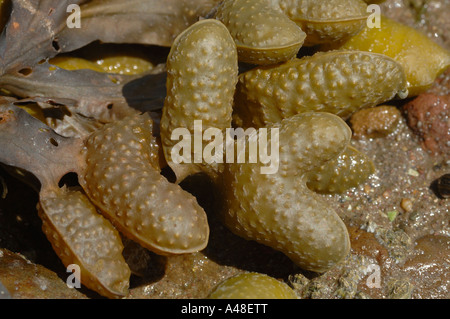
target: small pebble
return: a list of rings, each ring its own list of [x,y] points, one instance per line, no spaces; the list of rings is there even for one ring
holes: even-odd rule
[[[401,117],[400,111],[395,106],[379,106],[374,108],[364,109],[357,112],[351,117],[350,121],[353,132],[353,138],[360,139],[365,137],[372,138],[383,137],[393,132],[397,126]]]
[[[395,210],[387,212],[387,216],[388,218],[391,222],[394,221],[398,214],[398,211]]]
[[[399,280],[391,280],[388,284],[388,291],[389,289],[388,298],[391,299],[410,299],[413,287],[409,281],[408,279],[401,279]]]
[[[449,198],[450,196],[450,174],[446,174],[442,176],[436,181],[437,189],[438,194],[443,198]]]
[[[411,199],[407,198],[403,198],[401,201],[400,205],[402,209],[406,212],[410,212],[412,211],[413,203]]]
[[[409,216],[409,220],[410,220],[414,222],[418,220],[420,216],[421,215],[417,212],[412,212]]]
[[[408,171],[408,175],[415,177],[418,177],[419,176],[419,172],[413,169],[409,169]]]

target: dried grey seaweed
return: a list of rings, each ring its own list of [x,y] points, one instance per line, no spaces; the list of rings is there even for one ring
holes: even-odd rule
[[[55,133],[44,124],[30,115],[24,110],[14,105],[14,101],[10,99],[0,98],[0,122],[1,126],[0,135],[0,162],[4,164],[22,169],[32,174],[38,179],[41,184],[43,189],[54,187],[64,175],[70,172],[77,172],[83,162],[80,152],[82,145],[82,139],[66,138]]]
[[[87,117],[92,117],[101,121],[106,122],[133,114],[138,111],[148,111],[161,108],[165,95],[165,89],[166,73],[148,74],[140,77],[136,76],[104,74],[90,70],[82,70],[70,71],[51,66],[46,62],[37,66],[28,74],[6,74],[0,77],[0,86],[18,96],[39,102],[50,102],[50,104],[58,103],[67,106],[71,112],[81,114]]]
[[[12,11],[8,22],[3,32],[0,36],[0,74],[21,72],[24,73],[44,59],[57,55],[60,50],[57,40],[57,34],[66,27],[67,14],[66,9],[69,4],[78,4],[84,2],[83,0],[12,0]]]
[[[115,75],[86,70],[68,71],[49,65],[47,61],[58,54],[78,49],[96,40],[112,43],[152,44],[162,46],[170,46],[173,40],[180,32],[206,14],[217,4],[218,0],[179,1],[175,0],[135,0],[126,2],[117,0],[102,1],[66,0],[12,0],[12,10],[10,18],[0,38],[0,86],[19,98],[54,103],[63,104],[72,112],[107,122],[141,111],[148,111],[162,108],[165,92],[166,75],[163,69],[156,67],[157,74],[147,74],[139,76]],[[70,4],[81,5],[83,27],[70,29],[67,25],[68,14],[67,9]],[[120,28],[120,32],[113,32],[116,28]]]
[[[12,12],[9,21],[0,37],[0,75],[9,72],[16,72],[33,67],[41,61],[55,56],[59,53],[73,51],[97,40],[110,43],[126,43],[149,44],[164,46],[170,46],[175,37],[191,24],[197,21],[200,16],[205,15],[217,4],[219,0],[134,0],[130,1],[116,0],[105,1],[101,0],[88,1],[84,0],[12,0]],[[67,9],[70,4],[81,5],[83,28],[67,28],[67,21],[69,14]]]
[[[189,26],[197,21],[200,16],[205,16],[220,0],[120,0],[93,0],[81,6],[82,16],[82,28],[78,29],[65,28],[58,36],[58,41],[63,52],[71,51],[81,47],[93,41],[98,40],[107,43],[133,43],[157,45],[170,47],[176,36]]]

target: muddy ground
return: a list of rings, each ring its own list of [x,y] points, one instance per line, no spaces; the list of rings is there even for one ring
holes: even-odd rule
[[[208,214],[211,230],[210,242],[203,252],[181,256],[160,257],[126,240],[124,253],[133,271],[129,298],[205,298],[218,283],[229,277],[242,272],[253,271],[264,273],[286,282],[294,288],[300,298],[406,298],[429,299],[450,298],[450,264],[449,199],[438,197],[433,182],[450,171],[449,154],[433,155],[423,149],[421,140],[408,126],[403,116],[396,129],[386,137],[356,140],[352,140],[352,144],[371,158],[377,169],[366,183],[343,194],[324,197],[333,205],[348,227],[352,244],[351,253],[344,262],[325,274],[319,275],[302,271],[282,254],[264,246],[236,237],[221,225],[214,213],[214,190],[205,178],[195,177],[183,182],[183,187],[197,195]],[[68,275],[41,230],[41,223],[36,212],[37,194],[1,169],[0,174],[8,191],[0,194],[0,283],[0,297],[10,295],[14,298],[101,298],[85,288],[71,289],[64,284]],[[425,32],[436,42],[450,50],[450,1],[412,1],[391,0],[382,5],[382,13]],[[450,95],[450,72],[446,71],[429,91],[438,95]],[[391,104],[401,109],[408,100]],[[448,122],[450,108],[446,107]]]

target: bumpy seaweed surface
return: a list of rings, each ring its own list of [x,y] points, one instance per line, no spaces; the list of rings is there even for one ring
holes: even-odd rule
[[[299,27],[282,12],[278,9],[276,3],[270,0],[229,0],[221,2],[214,17],[221,21],[226,25],[236,42],[240,61],[255,64],[273,64],[289,60],[296,56],[305,39],[306,35]]]
[[[168,57],[167,67],[168,71],[167,90],[161,121],[161,135],[164,154],[169,165],[174,171],[178,180],[182,180],[190,174],[207,169],[202,163],[203,159],[198,160],[192,155],[190,164],[181,165],[172,159],[172,149],[180,137],[172,135],[176,129],[187,129],[190,134],[194,133],[194,120],[200,120],[202,127],[202,132],[210,128],[224,130],[231,126],[231,118],[233,99],[238,73],[238,61],[235,43],[224,25],[219,21],[211,19],[198,22],[185,31],[176,39]],[[220,170],[220,168],[211,167],[210,171]]]
[[[165,93],[162,83],[166,78],[163,67],[135,76],[103,74],[95,70],[64,70],[46,62],[49,58],[105,36],[112,42],[130,41],[170,46],[176,35],[201,17],[213,17],[217,10],[210,10],[220,1],[194,0],[175,7],[172,1],[134,1],[135,6],[124,7],[123,1],[93,2],[72,1],[85,9],[90,26],[79,32],[65,28],[66,1],[34,0],[12,0],[11,18],[0,38],[2,94],[14,97],[1,99],[0,114],[0,162],[10,165],[0,169],[0,201],[8,204],[0,207],[0,241],[5,249],[0,249],[0,279],[13,297],[19,297],[36,287],[35,296],[49,296],[55,276],[33,270],[34,265],[7,249],[22,252],[33,261],[44,264],[58,272],[63,281],[67,274],[58,261],[53,263],[43,258],[51,252],[50,242],[64,264],[74,262],[80,265],[85,286],[107,297],[121,297],[129,292],[129,297],[206,297],[222,280],[243,272],[266,274],[288,283],[301,298],[443,298],[448,290],[448,202],[441,196],[449,161],[424,152],[401,118],[391,118],[395,124],[378,136],[363,136],[350,140],[350,130],[341,118],[321,111],[333,112],[345,119],[360,108],[375,106],[398,95],[415,94],[404,65],[397,58],[362,52],[330,52],[313,55],[314,50],[328,50],[325,46],[301,50],[299,58],[284,64],[312,59],[312,63],[303,70],[284,73],[268,72],[280,66],[259,67],[242,75],[257,71],[268,78],[253,78],[246,92],[239,82],[235,106],[235,124],[280,129],[280,160],[272,162],[280,169],[273,174],[261,174],[262,165],[235,163],[214,167],[202,161],[197,170],[214,176],[213,182],[201,174],[178,179],[179,185],[174,184],[173,173],[166,165],[160,151],[158,121],[136,110],[161,109]],[[285,1],[269,1],[281,6],[258,20],[262,30],[271,23],[270,16],[291,17],[307,34],[306,45],[348,38],[365,25],[365,4],[358,0],[324,1]],[[438,24],[447,11],[436,9],[445,2],[408,2],[415,11],[414,18],[401,0],[389,0],[382,7],[407,12],[401,20],[412,26],[433,30],[433,36],[445,34]],[[395,46],[402,47],[401,32],[412,37],[407,46],[413,71],[424,65],[414,54],[430,52],[428,44],[410,30],[389,23],[393,32],[381,31],[380,48],[389,54]],[[202,77],[214,77],[215,59],[209,64],[200,59],[209,55],[194,49],[190,52],[201,69],[191,82],[197,84],[190,93],[183,88],[181,96],[188,101],[201,91]],[[176,115],[169,118],[186,127],[198,117],[207,122],[210,118],[193,104],[183,108],[183,103],[172,103]],[[220,27],[220,32],[201,33],[201,37],[218,36],[225,42],[238,44],[237,37],[226,33],[237,29],[229,25]],[[186,86],[178,71],[193,71],[196,65],[181,62],[179,67],[167,68],[180,88]],[[209,106],[215,106],[215,96],[233,96],[234,85],[209,90]],[[448,75],[444,75],[429,92],[448,95]],[[124,32],[104,33],[116,18],[129,21]],[[42,226],[49,240],[38,241],[31,237],[30,225]],[[260,281],[249,274],[249,280],[233,292],[239,295]],[[39,194],[28,190],[7,172],[32,184]],[[83,234],[97,251],[86,249],[92,245],[79,245],[77,234]],[[367,132],[375,130],[382,120],[366,122]],[[112,225],[139,244],[124,238],[123,245]],[[60,136],[40,119],[64,134],[77,134],[72,138]],[[231,113],[225,112],[221,129],[229,124]],[[38,200],[41,221],[27,222],[37,216],[35,207]],[[436,76],[433,62],[427,87]],[[62,185],[82,183],[85,190]],[[241,71],[252,69],[252,65],[241,65]],[[266,105],[257,98],[262,96],[271,102]],[[397,100],[389,103],[400,107],[404,102]],[[31,209],[22,209],[27,202],[31,201]],[[95,13],[105,10],[110,14],[102,16]],[[156,19],[142,20],[148,13]],[[314,272],[327,271],[325,275],[310,274]],[[79,180],[68,181],[75,173]],[[53,296],[70,295],[58,291]],[[437,20],[428,19],[433,11]],[[247,32],[257,38],[261,33]],[[161,12],[153,4],[164,6]],[[427,17],[426,28],[420,23]],[[39,229],[36,238],[45,234]],[[295,78],[285,82],[287,75]],[[249,27],[251,20],[240,28]]]
[[[153,123],[149,115],[145,114],[129,118],[105,126],[91,135],[86,142],[86,169],[79,182],[84,188],[91,199],[108,217],[119,230],[135,240],[148,249],[162,254],[175,253],[187,253],[203,249],[207,245],[209,230],[205,213],[192,195],[182,190],[178,185],[171,183],[160,173],[158,157],[158,144],[152,134]]]

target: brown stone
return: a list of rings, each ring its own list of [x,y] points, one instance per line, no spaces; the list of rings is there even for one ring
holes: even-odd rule
[[[428,235],[416,240],[415,252],[411,258],[406,261],[403,268],[406,273],[412,281],[413,286],[422,288],[419,291],[415,291],[415,298],[422,298],[426,299],[435,298],[446,298],[450,297],[448,292],[450,288],[450,274],[448,270],[448,265],[450,262],[450,240],[447,236],[435,235]]]
[[[421,137],[423,148],[433,154],[448,154],[450,151],[450,95],[437,95],[428,93],[424,93],[405,105],[404,110],[406,114],[409,127],[418,135]]]
[[[362,229],[354,227],[348,227],[352,250],[352,252],[358,255],[362,255],[374,258],[377,260],[380,265],[383,265],[389,256],[387,249],[377,241],[374,234],[366,231]]]
[[[395,106],[379,106],[374,108],[364,109],[354,113],[350,120],[350,122],[353,132],[353,137],[358,139],[366,137],[367,138],[374,138],[386,136],[394,131],[401,117],[400,111]]]

